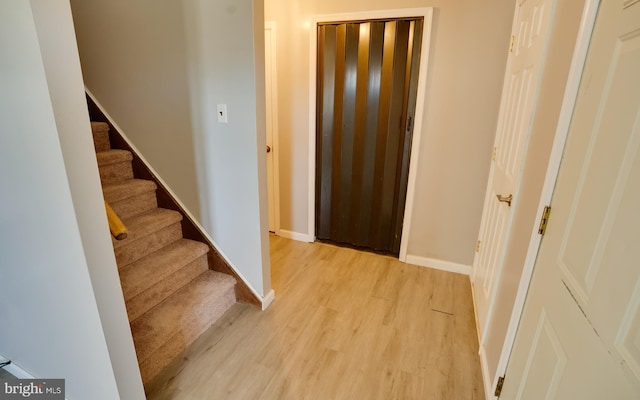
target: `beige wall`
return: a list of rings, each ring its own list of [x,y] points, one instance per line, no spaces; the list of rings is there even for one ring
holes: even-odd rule
[[[149,0],[124,1],[71,0],[85,84],[137,148],[195,217],[200,215],[199,197],[194,159],[194,152],[188,86],[188,72],[182,2],[176,1],[159,3]]]
[[[472,0],[352,0],[265,0],[265,18],[277,23],[278,103],[278,116],[280,155],[280,212],[282,229],[306,234],[308,214],[309,62],[309,22],[313,15],[418,7],[434,7],[433,30],[423,129],[408,253],[413,256],[442,260],[471,266],[478,233],[496,123],[514,7],[514,0],[495,0],[479,2]]]

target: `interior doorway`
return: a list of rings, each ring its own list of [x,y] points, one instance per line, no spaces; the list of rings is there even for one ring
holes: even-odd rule
[[[416,105],[423,25],[423,17],[397,19],[320,23],[317,30],[316,153],[316,192],[315,234],[318,239],[398,255],[400,249],[408,181],[413,127]]]

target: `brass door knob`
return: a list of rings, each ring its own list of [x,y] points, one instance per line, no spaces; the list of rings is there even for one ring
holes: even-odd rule
[[[502,202],[506,202],[510,208],[513,198],[513,196],[511,193],[508,197],[507,195],[506,197],[499,194],[496,195],[498,201]]]
[[[266,152],[269,153],[271,152],[271,147],[268,145],[267,144]]]

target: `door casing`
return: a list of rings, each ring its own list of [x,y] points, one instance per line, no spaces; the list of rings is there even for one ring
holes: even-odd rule
[[[314,32],[319,23],[339,21],[355,21],[379,19],[392,19],[412,17],[422,17],[424,21],[416,106],[410,160],[406,200],[399,258],[401,262],[406,260],[413,204],[421,135],[422,131],[427,78],[430,52],[433,8],[428,6],[423,8],[417,8],[350,13],[320,15],[312,17],[310,29]],[[309,175],[308,198],[308,229],[305,241],[311,242],[315,241],[315,201],[316,179],[315,175],[316,167],[316,98],[317,66],[317,35],[310,34],[309,75],[309,143],[308,156],[309,162],[308,171]]]

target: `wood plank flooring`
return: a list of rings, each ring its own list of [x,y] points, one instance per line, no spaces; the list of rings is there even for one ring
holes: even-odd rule
[[[271,236],[272,284],[276,293],[275,301],[264,313],[251,306],[236,304],[147,389],[149,400],[182,399],[186,400],[221,399],[256,400],[347,399],[351,400],[428,399],[484,399],[469,279],[465,276],[401,263],[397,259],[319,243],[308,244]]]

